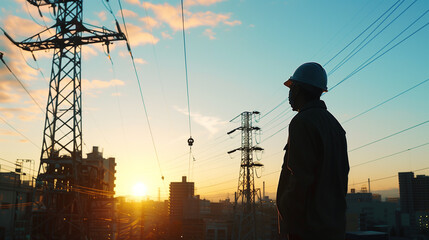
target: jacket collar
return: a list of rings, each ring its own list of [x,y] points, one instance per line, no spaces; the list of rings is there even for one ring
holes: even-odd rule
[[[302,112],[309,109],[314,108],[320,108],[327,109],[326,104],[325,105],[324,101],[320,100],[315,100],[310,102],[306,104],[305,104],[299,112]]]

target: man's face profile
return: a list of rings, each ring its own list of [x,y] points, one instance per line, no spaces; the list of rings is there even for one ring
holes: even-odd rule
[[[296,109],[296,103],[295,99],[296,101],[297,92],[298,88],[297,90],[297,85],[293,83],[289,86],[289,95],[288,100],[289,98],[289,103],[293,111],[297,111],[299,109]]]

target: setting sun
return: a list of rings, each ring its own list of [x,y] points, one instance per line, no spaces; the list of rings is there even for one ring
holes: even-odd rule
[[[133,195],[137,197],[141,197],[147,195],[147,188],[145,184],[141,182],[137,182],[133,187]]]

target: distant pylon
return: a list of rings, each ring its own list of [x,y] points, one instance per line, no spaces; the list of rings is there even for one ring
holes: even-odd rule
[[[90,27],[83,23],[82,0],[26,0],[31,4],[37,7],[48,5],[52,7],[56,18],[53,26],[21,42],[15,42],[9,35],[5,34],[14,44],[23,49],[31,52],[39,50],[54,49],[50,82],[40,163],[36,185],[38,195],[36,199],[36,206],[33,212],[31,240],[48,239],[52,240],[61,239],[91,239],[88,235],[89,197],[80,193],[77,186],[85,186],[82,177],[82,112],[81,89],[81,45],[96,43],[105,43],[108,51],[111,41],[125,40],[125,36],[120,30],[117,22],[118,33],[104,28],[98,28]],[[52,36],[45,37],[52,29],[56,34]]]
[[[255,167],[260,167],[264,165],[253,161],[253,151],[262,151],[263,149],[257,146],[253,146],[253,131],[259,131],[261,128],[252,126],[252,115],[259,115],[259,112],[255,111],[253,112],[244,112],[237,116],[236,118],[241,115],[241,126],[227,133],[230,134],[237,130],[241,130],[241,147],[227,152],[230,154],[238,150],[241,150],[241,162],[237,193],[235,193],[234,216],[232,239],[235,240],[256,240],[256,226],[255,199],[257,195],[257,191],[255,190],[254,175],[254,171]]]

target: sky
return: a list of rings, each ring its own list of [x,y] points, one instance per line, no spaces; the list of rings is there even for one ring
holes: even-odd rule
[[[241,137],[238,131],[230,135],[225,133],[241,125],[239,119],[229,122],[243,111],[260,111],[260,118],[255,116],[253,124],[262,128],[261,134],[254,134],[254,142],[265,150],[253,157],[265,165],[256,169],[255,187],[261,189],[264,181],[267,195],[274,198],[283,158],[283,148],[287,140],[287,125],[296,112],[291,112],[287,100],[288,90],[282,83],[304,62],[315,61],[323,65],[328,73],[328,93],[322,96],[330,111],[342,124],[347,133],[350,167],[349,188],[362,189],[371,178],[371,190],[386,196],[398,196],[398,172],[410,171],[428,175],[429,131],[429,80],[429,25],[429,2],[405,0],[396,1],[368,0],[353,1],[281,0],[256,1],[240,0],[184,0],[185,29],[191,133],[195,141],[191,155],[186,141],[190,135],[180,1],[159,1],[121,0],[130,45],[132,49],[151,128],[147,121],[131,59],[124,41],[110,44],[110,62],[105,45],[99,44],[82,47],[83,157],[92,150],[92,146],[99,146],[105,157],[116,157],[116,196],[131,195],[136,185],[146,185],[148,198],[156,200],[160,191],[161,200],[168,198],[168,183],[180,181],[183,175],[195,183],[196,195],[215,201],[232,197],[237,189],[240,166],[240,153],[226,154],[241,145]],[[32,159],[39,166],[45,115],[1,62],[0,67],[0,157],[1,171],[9,171],[16,159]],[[4,53],[4,60],[42,108],[46,107],[53,50],[34,52],[35,61],[30,53],[20,50],[9,42],[4,35],[0,35],[0,52]],[[52,7],[37,8],[22,0],[3,0],[0,4],[0,27],[18,42],[54,24]],[[85,23],[116,30],[115,17],[124,29],[118,0],[100,1],[83,1]],[[112,13],[106,7],[109,3]]]

